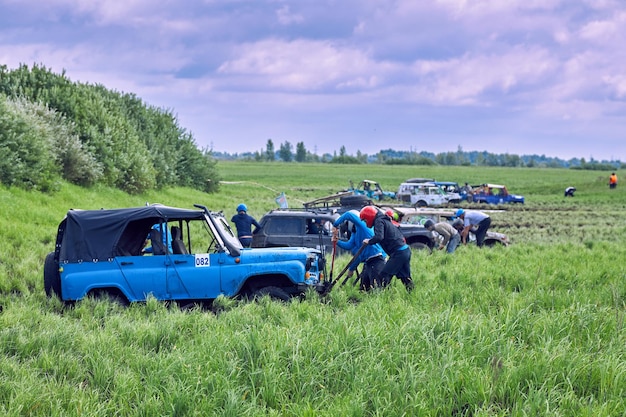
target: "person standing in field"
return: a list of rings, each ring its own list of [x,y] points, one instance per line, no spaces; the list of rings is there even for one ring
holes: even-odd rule
[[[467,244],[470,230],[475,226],[479,227],[475,232],[477,247],[483,247],[485,237],[491,223],[491,218],[487,215],[480,211],[466,210],[461,208],[456,211],[456,216],[464,221],[464,227],[461,232],[461,238],[464,244]]]
[[[359,216],[366,224],[368,228],[373,228],[374,236],[363,240],[363,244],[372,245],[379,244],[389,257],[379,276],[379,280],[384,288],[390,283],[391,279],[394,275],[403,282],[408,292],[412,291],[414,285],[412,280],[410,267],[411,253],[410,247],[406,243],[404,236],[398,227],[393,224],[390,217],[373,206],[369,205],[361,209]]]
[[[439,248],[441,251],[445,247],[448,253],[454,253],[461,240],[461,237],[459,233],[450,223],[446,222],[441,222],[435,223],[433,220],[429,219],[423,224],[425,228],[430,231],[435,231],[444,238],[440,243]]]
[[[231,218],[231,222],[235,224],[237,231],[237,235],[239,240],[244,248],[249,248],[252,242],[252,225],[255,225],[255,230],[261,227],[255,219],[251,216],[247,214],[247,206],[244,204],[239,204],[236,209],[237,213]]]
[[[609,188],[612,189],[616,188],[618,180],[617,176],[615,172],[614,172],[610,175],[609,180]]]
[[[360,220],[358,211],[354,210],[350,210],[339,217],[333,224],[332,241],[336,243],[339,248],[349,251],[355,256],[363,244],[363,240],[371,238],[375,235],[371,228],[367,227],[365,223]],[[360,263],[364,263],[360,276],[361,280],[360,287],[361,290],[368,291],[380,285],[376,280],[380,275],[385,263],[385,253],[378,243],[373,245],[367,245],[357,258],[349,265],[348,272],[348,277],[352,276]],[[353,224],[353,229],[348,240],[340,240],[338,237],[338,228],[344,223]]]

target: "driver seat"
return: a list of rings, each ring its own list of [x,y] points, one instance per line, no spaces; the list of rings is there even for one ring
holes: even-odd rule
[[[155,229],[151,229],[150,233],[150,237],[153,255],[164,255],[168,252],[163,242],[162,234],[159,230]]]
[[[187,248],[186,248],[182,239],[182,232],[180,228],[176,226],[172,226],[171,228],[172,246],[172,250],[174,254],[188,254]]]

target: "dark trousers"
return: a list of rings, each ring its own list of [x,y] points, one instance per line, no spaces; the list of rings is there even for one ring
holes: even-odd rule
[[[476,238],[476,242],[478,247],[482,247],[484,243],[485,236],[487,231],[490,226],[491,222],[491,219],[492,218],[488,217],[478,223],[478,228],[475,234]]]
[[[397,251],[390,255],[381,273],[380,278],[383,286],[387,286],[390,283],[391,279],[394,275],[398,277],[408,289],[413,286],[412,285],[410,266],[411,256],[411,250],[407,247],[406,249]]]
[[[252,241],[252,237],[239,237],[238,239],[244,248],[249,248],[251,245]]]
[[[385,262],[382,256],[377,256],[367,260],[363,265],[362,271],[360,275],[361,279],[360,289],[365,290],[366,291],[378,286],[382,286],[382,283],[377,281],[385,265]]]

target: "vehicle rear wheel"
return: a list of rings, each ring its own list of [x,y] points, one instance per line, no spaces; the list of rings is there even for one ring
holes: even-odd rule
[[[426,201],[420,200],[414,205],[417,207],[426,207],[427,205]]]
[[[46,256],[44,266],[44,288],[47,296],[51,297],[55,295],[61,298],[61,286],[59,270],[58,265],[54,258],[55,253],[51,252]]]
[[[252,293],[251,299],[257,300],[265,296],[267,296],[274,300],[285,301],[289,301],[291,298],[289,294],[284,290],[278,287],[272,286],[267,286],[269,287],[264,287],[257,290]]]
[[[414,242],[409,244],[410,248],[416,250],[423,250],[428,252],[429,253],[433,252],[432,251],[432,249],[426,244],[419,242]]]

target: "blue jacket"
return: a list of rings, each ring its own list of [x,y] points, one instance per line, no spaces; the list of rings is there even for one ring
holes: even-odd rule
[[[374,235],[372,229],[367,227],[367,226],[359,217],[359,213],[354,210],[350,210],[339,217],[334,223],[334,227],[339,227],[341,223],[349,221],[353,223],[355,227],[351,234],[349,240],[345,241],[339,240],[336,245],[343,249],[350,251],[353,255],[357,253],[361,246],[364,239],[371,239]],[[355,261],[351,263],[349,270],[354,271],[360,263],[364,262],[371,257],[379,255],[386,256],[386,255],[379,244],[372,245],[368,245],[361,253]]]
[[[256,220],[245,212],[242,211],[234,215],[230,220],[235,224],[237,231],[237,237],[248,236],[252,236],[252,225],[255,225],[255,230],[261,227]]]

